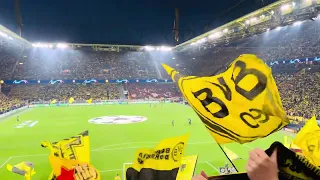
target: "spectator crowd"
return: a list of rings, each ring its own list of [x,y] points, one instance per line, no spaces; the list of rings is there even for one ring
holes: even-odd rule
[[[215,74],[241,54],[255,54],[267,62],[275,60],[286,60],[320,56],[320,21],[305,21],[299,26],[287,26],[232,42],[227,42],[217,45],[208,43],[206,47],[195,47],[183,52],[171,52],[165,56],[159,55],[159,52],[132,52],[128,51],[112,52],[98,51],[91,49],[66,49],[60,51],[56,49],[34,49],[21,58],[14,55],[0,45],[0,80],[4,79],[48,79],[89,79],[93,78],[100,79],[140,79],[159,78],[168,79],[169,77],[161,67],[161,63],[169,64],[182,73],[188,75],[206,76]],[[152,99],[181,97],[181,94],[175,84],[137,83],[127,84],[66,84],[44,85],[3,85],[3,91],[6,95],[2,94],[0,103],[2,112],[11,107],[15,107],[25,101],[47,101],[53,99],[65,101],[72,97],[81,100],[87,99],[89,96],[96,100],[107,99],[120,99],[123,91],[127,90],[129,99]],[[320,66],[319,62],[303,64],[298,63],[272,66],[276,82],[282,98],[283,104],[289,115],[309,118],[313,115],[320,116],[320,93]]]

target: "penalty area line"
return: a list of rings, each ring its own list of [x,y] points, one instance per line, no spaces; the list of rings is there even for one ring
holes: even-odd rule
[[[13,158],[14,157],[9,157],[0,167],[1,168]]]
[[[118,171],[122,171],[124,169],[113,169],[109,170],[103,170],[99,171],[100,173],[109,172]]]
[[[204,162],[214,169],[219,173],[220,173],[218,169],[210,163],[207,161]]]

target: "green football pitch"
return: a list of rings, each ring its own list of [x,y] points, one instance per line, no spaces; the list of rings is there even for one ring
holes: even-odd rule
[[[199,155],[196,171],[198,173],[203,170],[210,175],[214,175],[218,174],[218,167],[223,166],[228,161],[223,153],[213,139],[200,120],[191,108],[187,106],[179,104],[157,104],[156,107],[149,107],[149,104],[133,104],[129,105],[80,106],[62,107],[45,107],[31,108],[19,113],[21,123],[39,121],[33,127],[23,126],[19,128],[15,128],[19,124],[16,120],[16,114],[0,121],[0,175],[1,179],[10,180],[20,180],[24,178],[10,172],[5,168],[7,163],[14,165],[23,161],[34,162],[36,173],[33,177],[33,180],[42,180],[47,179],[51,170],[48,159],[49,150],[41,147],[40,142],[45,141],[54,142],[75,135],[89,129],[91,156],[91,163],[101,172],[102,180],[111,180],[118,174],[122,175],[123,164],[132,162],[136,149],[143,147],[153,147],[161,140],[165,138],[183,135],[190,132],[190,136],[187,145],[185,155]],[[283,141],[284,137],[284,132],[277,132],[264,139],[260,139],[248,144],[243,145],[237,144],[226,144],[225,147],[237,154],[241,159],[234,162],[238,170],[244,171],[248,156],[248,152],[252,149],[258,147],[264,149],[268,148],[274,141]],[[117,115],[140,116],[148,118],[143,122],[127,124],[93,124],[88,122],[88,120],[96,117],[107,116],[117,116]],[[188,125],[188,118],[192,118],[192,125]],[[175,126],[172,126],[172,120],[175,120]]]

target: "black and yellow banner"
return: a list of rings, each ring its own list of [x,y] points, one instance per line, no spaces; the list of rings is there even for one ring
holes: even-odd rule
[[[277,162],[279,171],[278,176],[279,174],[279,180],[315,180],[320,179],[320,168],[315,166],[309,162],[306,158],[295,153],[287,148],[282,144],[279,142],[274,142],[270,147],[270,148],[265,151],[270,157],[271,155],[276,148],[277,150]],[[249,180],[249,179],[246,173],[239,173],[237,174],[230,174],[228,175],[214,176],[207,179],[211,180],[235,180],[233,179]]]
[[[315,117],[312,117],[304,126],[298,133],[294,141],[294,144],[298,146],[302,150],[302,154],[312,163],[317,166],[320,166],[320,129],[318,125],[317,121]]]
[[[228,67],[226,71],[215,76],[207,77],[203,77],[189,76],[185,77],[181,75],[175,70],[167,65],[162,65],[166,70],[173,80],[177,82],[182,93],[186,99],[199,116],[211,134],[219,144],[234,142],[244,143],[253,141],[253,140],[267,136],[272,133],[279,130],[284,126],[289,123],[289,121],[283,108],[278,90],[275,82],[272,76],[271,69],[260,59],[253,55],[246,54],[240,56]]]
[[[18,174],[25,177],[26,180],[31,180],[33,175],[36,173],[34,169],[34,164],[30,162],[23,162],[19,163],[13,166],[9,164],[7,164],[7,170],[16,174]]]
[[[133,180],[139,177],[146,177],[146,179],[154,178],[156,179],[160,179],[175,180],[178,172],[185,149],[189,134],[186,135],[172,138],[168,138],[161,141],[155,148],[151,149],[138,149],[136,152],[134,161],[132,167],[128,168],[126,172],[126,180]]]

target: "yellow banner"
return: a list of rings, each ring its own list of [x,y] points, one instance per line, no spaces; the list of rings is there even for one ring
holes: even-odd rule
[[[320,129],[317,123],[316,117],[312,117],[299,132],[296,136],[296,139],[294,140],[294,144],[301,148],[303,155],[313,164],[317,166],[320,166]]]
[[[143,168],[150,168],[156,170],[171,170],[179,167],[181,163],[181,158],[183,157],[186,144],[189,136],[188,134],[186,135],[172,138],[168,138],[161,141],[155,148],[151,149],[138,149],[136,152],[134,161],[132,166],[135,170],[139,171]]]
[[[190,76],[184,77],[167,65],[163,65],[166,70],[173,80],[177,82],[180,89],[185,98],[196,112],[199,116],[206,127],[217,142],[221,144],[225,143],[234,142],[244,143],[253,141],[253,140],[267,136],[272,133],[277,131],[289,123],[289,121],[283,108],[278,90],[275,82],[272,76],[271,69],[260,59],[253,55],[246,54],[240,56],[230,65],[226,71],[215,76],[207,77],[202,77]]]
[[[177,175],[176,180],[188,180],[192,179],[192,178],[194,174],[195,169],[198,157],[198,155],[192,155],[194,156],[190,156],[184,157],[182,158],[180,167]]]

